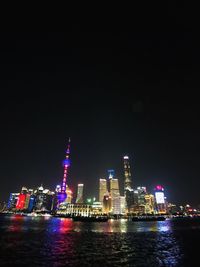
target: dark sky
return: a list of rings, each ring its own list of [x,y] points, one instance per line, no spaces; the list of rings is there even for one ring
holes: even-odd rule
[[[71,139],[71,153],[72,163],[69,183],[75,192],[78,181],[85,184],[86,195],[97,196],[98,178],[107,176],[107,169],[114,169],[122,184],[123,167],[122,158],[124,154],[130,155],[134,186],[145,185],[151,193],[156,184],[161,184],[165,187],[168,200],[172,202],[199,204],[200,172],[200,127],[198,90],[199,86],[199,42],[191,21],[172,14],[162,28],[147,27],[143,29],[129,24],[129,27],[94,27],[82,24],[70,25],[65,32],[1,32],[0,55],[0,126],[0,200],[7,200],[10,192],[19,192],[22,186],[36,187],[42,183],[52,189],[62,180],[62,161],[65,155],[65,148],[69,135]]]

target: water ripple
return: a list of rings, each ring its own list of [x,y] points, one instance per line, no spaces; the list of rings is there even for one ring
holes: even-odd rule
[[[88,223],[74,222],[69,219],[65,219],[53,218],[46,220],[42,218],[38,219],[13,217],[11,218],[5,217],[0,219],[0,266],[15,266],[19,265],[40,266],[121,266],[142,266],[146,267],[153,266],[197,266],[191,264],[191,259],[197,258],[198,253],[194,252],[188,246],[188,242],[198,241],[200,237],[199,227],[192,225],[186,230],[184,225],[177,224],[171,221],[159,222],[144,222],[138,223],[127,221],[110,221],[106,223]]]

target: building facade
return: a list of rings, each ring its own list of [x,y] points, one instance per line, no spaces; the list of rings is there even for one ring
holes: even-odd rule
[[[104,195],[106,195],[107,191],[107,180],[105,179],[99,179],[99,200],[102,204],[103,203]]]
[[[83,203],[83,192],[84,184],[78,184],[77,194],[76,203]]]
[[[156,210],[158,214],[165,214],[167,211],[166,206],[166,202],[164,193],[164,189],[163,186],[159,185],[157,185],[154,190],[155,194],[155,196]]]
[[[123,157],[124,171],[124,194],[126,201],[127,212],[130,212],[130,210],[133,204],[133,196],[134,198],[133,189],[132,179],[130,167],[129,155],[128,157],[127,155]]]

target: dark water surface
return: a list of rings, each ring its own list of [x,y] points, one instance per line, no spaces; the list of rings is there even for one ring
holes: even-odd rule
[[[0,215],[0,266],[103,266],[143,266],[147,267],[152,266],[200,266],[200,221],[195,220],[183,221],[175,221],[169,220],[158,222],[135,222],[124,220],[111,220],[107,222],[97,223],[74,222],[70,219],[34,217],[8,216]]]

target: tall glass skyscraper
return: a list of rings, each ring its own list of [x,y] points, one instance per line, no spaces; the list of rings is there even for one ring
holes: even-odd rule
[[[105,179],[99,179],[99,202],[103,203],[104,195],[106,195],[108,190],[107,189],[107,180]]]
[[[129,155],[128,157],[127,155],[123,157],[124,169],[124,194],[126,201],[126,203],[128,211],[129,211],[134,202],[134,197],[132,181],[131,173],[130,168]]]
[[[111,180],[110,178],[110,190],[111,198],[114,199],[114,198],[119,196],[120,195],[119,188],[119,184],[118,179],[116,179],[112,178]]]
[[[128,156],[124,156],[123,158],[124,166],[124,194],[127,189],[129,190],[133,188],[132,183],[131,173],[130,169],[130,165],[129,158]]]

